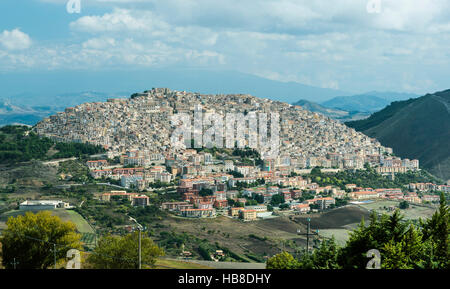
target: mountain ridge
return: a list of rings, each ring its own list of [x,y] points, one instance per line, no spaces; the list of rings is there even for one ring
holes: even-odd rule
[[[372,113],[381,110],[394,101],[399,101],[418,97],[418,95],[408,93],[388,92],[383,92],[373,91],[365,93],[353,95],[343,96],[338,96],[326,101],[321,103],[321,105],[330,108],[338,109],[348,111],[357,111],[361,112]]]
[[[419,158],[422,165],[432,173],[443,179],[450,179],[450,152],[448,148],[448,143],[450,143],[450,89],[431,94],[427,94],[418,98],[402,101],[394,102],[384,109],[371,115],[368,119],[349,122],[345,124],[371,137],[377,138],[382,144],[393,148],[400,157]]]

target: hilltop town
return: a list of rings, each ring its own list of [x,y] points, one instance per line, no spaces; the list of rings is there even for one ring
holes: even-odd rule
[[[24,153],[16,156],[17,160],[41,159],[42,163],[23,164],[23,169],[28,171],[33,165],[33,182],[42,182],[39,188],[15,183],[16,173],[6,175],[3,181],[4,205],[3,221],[15,209],[20,212],[48,210],[77,222],[86,246],[95,247],[97,235],[112,233],[121,234],[137,229],[135,222],[144,225],[165,248],[171,256],[220,260],[241,260],[263,262],[264,258],[277,252],[281,240],[294,242],[297,238],[297,230],[304,230],[304,219],[324,217],[330,225],[331,234],[338,233],[340,242],[347,239],[347,228],[352,228],[370,210],[392,213],[395,208],[410,208],[407,215],[412,219],[429,216],[434,211],[441,192],[450,193],[450,187],[419,168],[419,161],[396,157],[392,149],[382,146],[376,139],[370,138],[338,122],[300,107],[245,95],[206,95],[162,89],[154,89],[133,95],[128,99],[111,99],[106,102],[85,103],[44,119],[33,128],[7,127],[2,131],[11,146]],[[250,130],[245,130],[244,139],[237,139],[235,147],[203,146],[190,148],[172,145],[171,135],[177,127],[171,121],[171,117],[181,112],[191,116],[198,112],[224,114],[238,112],[245,116],[253,112],[279,114],[279,154],[270,158],[258,147],[252,149],[249,145]],[[178,245],[174,247],[170,243],[181,238],[188,239]],[[30,147],[39,149],[40,153],[29,155]],[[293,243],[289,247],[295,251],[303,245]],[[331,237],[321,228],[320,238]],[[20,165],[16,161],[11,163],[11,170]],[[251,250],[253,242],[257,242],[259,247]],[[243,249],[242,238],[247,242]],[[276,233],[268,234],[276,227]]]
[[[272,203],[272,196],[282,196],[282,202],[290,203],[289,208],[305,213],[310,211],[310,204],[314,208],[325,209],[336,203],[335,198],[361,200],[382,198],[403,199],[418,203],[422,201],[414,192],[404,196],[401,188],[358,188],[352,184],[345,184],[346,188],[335,186],[320,186],[310,179],[304,179],[301,175],[310,173],[312,168],[320,167],[322,172],[334,173],[347,170],[361,170],[368,167],[379,173],[392,177],[397,173],[420,170],[418,160],[401,159],[393,155],[392,149],[384,147],[377,141],[321,114],[314,113],[297,106],[246,95],[204,95],[182,91],[175,91],[165,88],[156,88],[142,93],[135,93],[128,99],[110,99],[106,102],[87,103],[71,108],[41,121],[34,129],[40,135],[66,142],[86,142],[104,147],[107,151],[104,159],[91,160],[86,163],[93,179],[114,181],[126,189],[151,190],[157,184],[171,185],[183,198],[179,202],[163,203],[160,208],[175,212],[186,217],[216,217],[216,209],[231,216],[241,216],[245,221],[267,216],[267,205]],[[260,152],[246,147],[242,149],[209,148],[181,149],[171,146],[170,135],[174,129],[169,117],[177,113],[192,114],[200,106],[204,113],[213,112],[223,115],[230,112],[239,112],[247,115],[250,111],[261,112],[278,112],[280,116],[280,154],[273,158],[264,158]],[[132,199],[139,198],[139,204],[148,205],[145,195],[128,196],[125,192],[103,194],[102,199],[109,199],[111,194],[122,195]],[[244,207],[248,198],[259,199],[258,205]],[[294,201],[302,197],[302,192],[314,193],[308,200]],[[449,190],[445,185],[442,191]],[[114,163],[106,159],[115,159]]]
[[[239,112],[245,114],[249,112],[280,113],[280,133],[279,154],[272,160],[276,165],[288,167],[293,169],[319,166],[325,168],[362,169],[365,163],[369,163],[374,167],[385,167],[379,172],[388,173],[419,169],[419,161],[390,157],[393,149],[384,147],[375,139],[371,138],[327,117],[290,104],[257,98],[249,95],[204,95],[182,91],[174,91],[164,88],[155,88],[151,90],[134,94],[128,99],[110,99],[106,102],[85,103],[44,119],[35,126],[35,130],[38,134],[62,141],[85,142],[104,146],[108,151],[109,158],[122,155],[128,151],[139,151],[138,159],[132,160],[138,165],[147,165],[155,161],[173,158],[176,152],[170,141],[170,134],[174,129],[169,118],[176,113],[193,113],[196,106],[201,104],[203,112],[214,112],[222,115],[231,112]]]

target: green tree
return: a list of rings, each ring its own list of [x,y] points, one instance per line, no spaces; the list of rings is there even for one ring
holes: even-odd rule
[[[199,195],[203,197],[206,196],[208,196],[213,195],[213,191],[210,189],[206,188],[202,188],[199,192]]]
[[[449,223],[449,208],[447,202],[443,193],[441,193],[439,210],[434,213],[431,219],[426,222],[423,227],[423,240],[430,240],[431,244],[432,254],[433,258],[440,268],[450,269],[450,255],[449,238],[450,234]]]
[[[99,241],[97,246],[92,254],[87,258],[87,262],[90,267],[97,269],[138,269],[139,266],[138,261],[138,232],[136,232],[123,236],[116,236],[110,235],[102,237]],[[154,266],[157,256],[164,256],[164,251],[155,244],[153,242],[149,237],[142,235],[141,242],[141,248],[142,268],[150,268]]]
[[[339,252],[340,254],[340,249],[337,245],[334,236],[329,240],[324,240],[321,244],[318,249],[317,249],[310,255],[303,255],[300,261],[300,268],[305,269],[339,269],[340,267],[338,260]]]
[[[409,229],[403,236],[401,242],[395,242],[393,238],[387,243],[385,245],[383,249],[383,258],[381,266],[385,269],[409,269],[418,268],[424,261],[425,256],[426,252],[422,242],[422,236],[419,230],[416,229],[414,225],[410,225]]]
[[[285,210],[289,209],[290,205],[289,207],[289,204],[283,203],[285,204],[281,204],[279,207],[281,210]]]
[[[342,264],[344,268],[364,268],[369,260],[366,256],[367,250],[376,249],[380,251],[383,256],[384,245],[391,241],[396,243],[401,241],[408,225],[402,221],[403,217],[397,209],[392,216],[383,215],[379,218],[374,211],[370,216],[370,224],[366,227],[364,220],[361,223],[355,230],[350,233],[350,237],[342,251],[340,258],[340,264]]]
[[[266,268],[269,269],[295,269],[299,268],[299,263],[292,255],[287,252],[284,251],[268,259],[266,264]]]
[[[65,258],[68,250],[72,248],[77,249],[81,247],[80,239],[80,235],[76,233],[76,228],[74,224],[70,222],[63,222],[58,216],[52,216],[49,211],[42,211],[35,214],[28,211],[24,216],[10,217],[6,223],[7,229],[3,231],[3,237],[1,237],[3,266],[8,269],[13,268],[14,258],[17,263],[16,268],[23,269],[45,269],[54,265],[54,244],[56,244],[57,253],[56,255],[57,261]]]
[[[264,203],[264,196],[261,194],[255,194],[254,199],[260,204]]]
[[[284,199],[284,197],[280,194],[275,194],[277,195],[273,195],[271,201],[271,205],[276,206],[285,202]]]
[[[399,207],[401,209],[405,209],[409,208],[409,204],[408,202],[404,200],[405,201],[400,202]]]

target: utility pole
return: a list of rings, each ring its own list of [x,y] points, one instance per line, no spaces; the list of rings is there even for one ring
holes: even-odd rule
[[[145,230],[145,227],[144,227],[136,221],[137,220],[129,216],[130,220],[134,221],[137,225],[137,227],[139,231],[138,246],[138,268],[141,269],[141,233],[144,228]]]
[[[54,248],[53,247],[54,254],[54,269],[56,269],[56,243],[53,244]]]
[[[310,223],[310,218],[307,218],[308,223],[307,226],[307,232],[303,234],[300,233],[300,229],[297,230],[298,235],[306,235],[307,239],[306,251],[308,255],[309,253],[309,236],[318,235],[319,231],[317,228],[316,232],[311,232]]]
[[[139,225],[139,246],[138,244],[139,250],[139,269],[141,269],[141,228]]]
[[[307,253],[309,253],[309,240],[310,224],[310,218],[308,218],[307,235],[306,233],[307,237]]]
[[[16,265],[20,263],[18,262],[16,262],[16,258],[13,258],[13,262],[12,262],[14,270],[15,268],[16,270]]]

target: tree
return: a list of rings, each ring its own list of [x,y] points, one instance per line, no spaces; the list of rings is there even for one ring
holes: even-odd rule
[[[203,197],[206,196],[208,196],[213,195],[213,191],[210,189],[206,188],[202,188],[199,192],[199,195]]]
[[[403,234],[404,234],[408,225],[402,221],[403,217],[397,209],[392,216],[383,215],[379,218],[374,211],[370,216],[370,224],[366,227],[364,220],[361,223],[355,230],[350,233],[350,237],[342,251],[342,253],[339,257],[340,261],[344,268],[365,268],[366,265],[369,259],[365,255],[370,249],[378,249],[383,256],[383,249],[387,243],[391,241],[395,243],[402,241]]]
[[[290,205],[289,207],[289,204],[283,203],[285,204],[281,204],[279,207],[281,210],[285,210],[289,209]]]
[[[110,235],[102,237],[99,241],[97,246],[92,254],[87,258],[87,262],[90,267],[97,269],[139,269],[138,256],[138,243],[139,233],[135,232],[124,236],[114,236]],[[155,244],[153,242],[149,237],[143,235],[141,239],[141,248],[142,268],[150,268],[154,266],[157,256],[164,256],[164,251]]]
[[[299,264],[297,260],[290,254],[287,252],[283,251],[283,252],[276,255],[268,259],[266,265],[266,269],[295,269],[299,268]]]
[[[440,268],[450,269],[450,251],[449,240],[450,236],[449,219],[449,208],[444,194],[441,192],[440,201],[440,205],[439,210],[434,213],[431,219],[426,222],[423,227],[424,240],[430,240],[433,258],[437,263]]]
[[[284,197],[280,194],[276,194],[278,195],[273,195],[271,201],[271,205],[276,206],[280,204],[285,202],[284,199]]]
[[[409,204],[408,202],[404,200],[405,201],[400,202],[399,207],[401,209],[405,209],[409,208]]]
[[[264,203],[264,196],[261,194],[255,194],[254,197],[255,200],[260,204]]]
[[[392,239],[384,246],[383,251],[383,261],[381,265],[383,269],[409,269],[420,268],[420,264],[424,264],[424,259],[426,259],[426,251],[423,245],[422,240],[422,235],[419,230],[418,231],[414,225],[410,225],[409,229],[403,236],[401,242],[396,242]]]
[[[77,249],[81,247],[80,239],[80,235],[76,233],[76,228],[74,224],[70,222],[63,222],[58,216],[52,216],[49,211],[42,211],[35,214],[28,211],[24,216],[10,217],[6,223],[7,229],[3,231],[3,236],[1,240],[2,246],[2,261],[5,268],[9,269],[13,268],[13,262],[17,261],[16,268],[23,269],[47,269],[54,264],[54,244],[56,244],[57,253],[56,256],[57,261],[65,258],[68,250],[72,248]]]
[[[340,252],[340,248],[336,244],[334,236],[329,240],[325,240],[321,243],[320,247],[313,252],[311,256],[307,254],[303,255],[299,262],[300,269],[337,269],[341,268],[338,262],[338,257]]]

